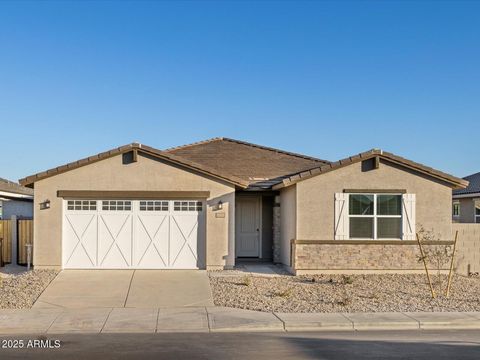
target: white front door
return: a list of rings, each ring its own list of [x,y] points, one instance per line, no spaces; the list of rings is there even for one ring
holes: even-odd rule
[[[195,200],[64,200],[62,253],[64,268],[83,269],[91,268],[102,269],[194,269],[204,266],[205,232],[205,217],[204,202]]]
[[[236,257],[260,257],[260,230],[261,214],[260,209],[261,201],[261,197],[236,197],[236,237],[235,241],[236,245]]]

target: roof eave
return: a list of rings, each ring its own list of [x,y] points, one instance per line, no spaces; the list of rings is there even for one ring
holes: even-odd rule
[[[75,169],[100,161],[135,150],[135,149],[139,151],[178,165],[232,184],[241,188],[248,188],[248,183],[238,178],[217,173],[212,170],[189,161],[188,162],[173,155],[169,154],[148,146],[136,143],[133,143],[128,145],[123,146],[89,157],[51,169],[20,179],[19,183],[24,186],[33,188],[35,182]]]
[[[370,150],[370,151],[346,158],[323,166],[299,173],[282,181],[283,182],[272,187],[273,190],[278,190],[295,184],[301,181],[332,171],[336,170],[355,163],[377,157],[421,173],[423,174],[450,184],[453,190],[466,188],[469,184],[468,181],[449,175],[434,169],[422,165],[381,150]]]
[[[454,195],[451,197],[454,199],[471,198],[476,198],[480,197],[480,192],[471,192],[473,193],[469,193]]]

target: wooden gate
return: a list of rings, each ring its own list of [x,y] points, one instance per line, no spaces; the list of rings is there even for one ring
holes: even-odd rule
[[[2,256],[3,262],[8,263],[12,262],[11,261],[11,249],[12,227],[12,221],[10,220],[0,220],[0,239],[2,239]]]
[[[23,264],[21,265],[27,264],[27,257],[26,244],[33,244],[33,220],[26,220],[22,219],[18,221],[18,234],[17,232],[18,240],[18,264]]]

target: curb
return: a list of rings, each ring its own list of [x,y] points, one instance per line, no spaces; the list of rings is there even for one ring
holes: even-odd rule
[[[223,307],[178,307],[176,308],[92,308],[68,309],[10,309],[0,310],[0,335],[25,334],[49,334],[82,333],[86,334],[120,332],[158,333],[177,332],[195,332],[208,333],[231,332],[318,332],[410,330],[441,330],[480,329],[480,312],[459,312],[351,313],[271,313]],[[117,316],[111,316],[112,312]]]

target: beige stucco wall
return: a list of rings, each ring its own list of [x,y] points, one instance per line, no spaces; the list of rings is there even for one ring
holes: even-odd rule
[[[452,200],[451,189],[448,185],[382,160],[379,168],[363,172],[360,162],[297,183],[281,190],[282,228],[282,263],[289,265],[290,239],[300,240],[293,248],[293,266],[291,270],[297,274],[307,273],[350,272],[422,272],[422,265],[418,261],[418,247],[414,242],[398,244],[367,244],[325,243],[315,241],[334,241],[334,195],[347,189],[370,190],[404,190],[408,193],[416,193],[416,218],[417,230],[420,224],[428,230],[432,229],[443,240],[452,240],[451,202]],[[301,240],[310,240],[309,244],[300,242]]]
[[[297,183],[297,240],[334,240],[334,194],[342,192],[346,189],[368,189],[374,191],[378,189],[402,189],[409,193],[416,193],[416,225],[421,224],[427,230],[433,229],[443,240],[451,240],[452,228],[451,213],[452,189],[444,184],[382,161],[378,169],[362,172],[361,162],[356,163],[337,170],[314,177]]]
[[[217,268],[230,267],[234,265],[234,228],[235,190],[234,186],[155,159],[143,156],[139,154],[137,163],[123,164],[121,155],[116,156],[51,177],[35,182],[34,231],[34,264],[37,268],[44,267],[61,267],[62,261],[62,199],[57,197],[57,190],[71,190],[164,191],[210,191],[210,197],[207,201],[206,238],[206,260],[207,268]],[[220,199],[223,203],[223,210],[225,217],[216,217],[213,207]],[[47,199],[51,201],[50,209],[40,210],[38,203]]]
[[[290,265],[290,244],[291,240],[296,239],[297,233],[296,213],[297,209],[296,194],[296,185],[294,185],[289,187],[282,189],[280,193],[280,212],[281,224],[280,235],[281,239],[280,256],[281,263],[288,266]]]

